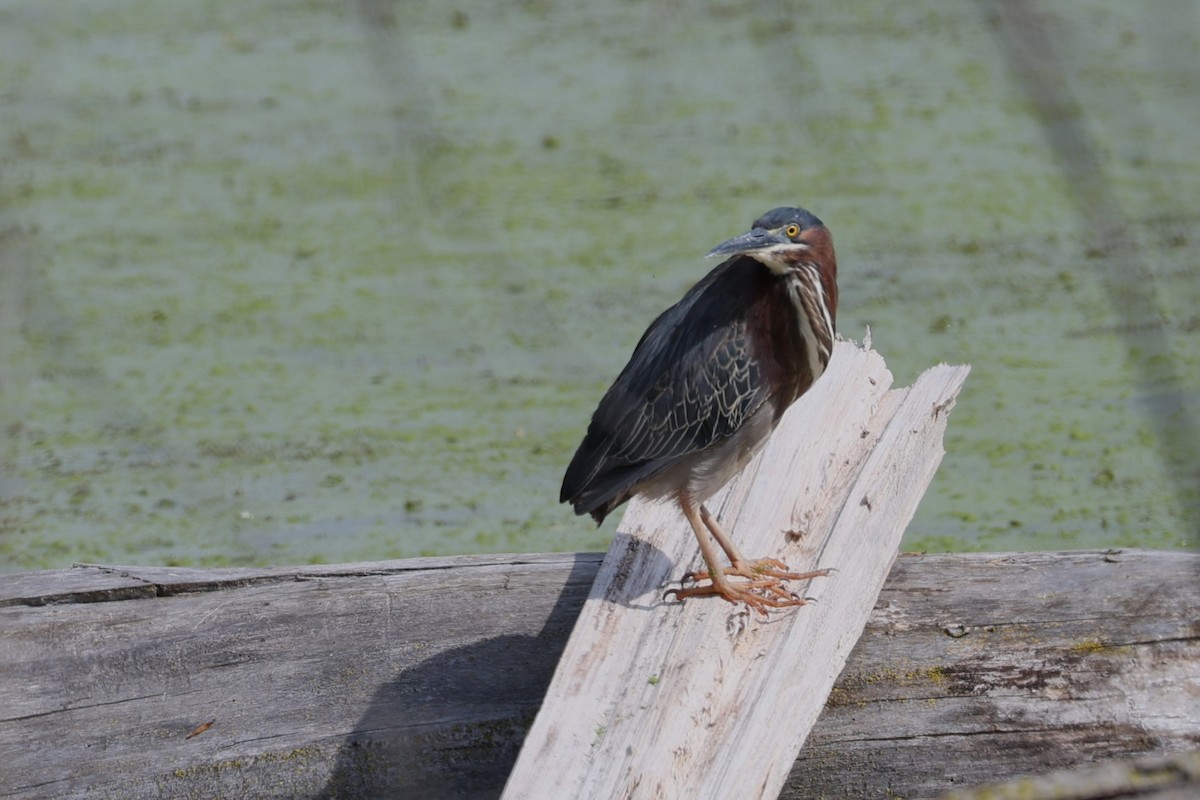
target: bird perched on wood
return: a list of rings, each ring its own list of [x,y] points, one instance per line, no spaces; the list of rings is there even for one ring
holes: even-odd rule
[[[597,406],[585,437],[566,472],[559,501],[572,503],[576,514],[590,514],[598,521],[635,495],[676,500],[698,540],[708,571],[684,575],[684,582],[707,580],[707,584],[671,590],[678,599],[712,594],[760,611],[804,604],[805,600],[787,591],[781,583],[828,574],[826,570],[794,574],[778,559],[745,559],[702,503],[742,469],[774,429],[786,409],[815,383],[826,368],[833,349],[837,302],[836,259],[831,235],[822,222],[806,209],[783,207],[768,212],[753,223],[751,230],[717,245],[707,255],[728,257],[651,324],[625,367]],[[731,564],[722,567],[712,541],[723,549]]]

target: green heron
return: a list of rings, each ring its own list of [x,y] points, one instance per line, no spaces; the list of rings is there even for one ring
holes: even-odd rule
[[[601,400],[583,440],[565,474],[559,501],[570,502],[577,514],[590,514],[598,522],[634,495],[677,501],[698,540],[708,571],[684,575],[684,583],[704,581],[708,583],[670,591],[679,599],[712,594],[766,613],[769,608],[803,605],[805,600],[783,589],[782,582],[826,575],[827,571],[793,573],[778,559],[745,559],[703,504],[745,466],[769,436],[788,407],[814,384],[827,366],[833,347],[837,301],[836,260],[831,234],[818,218],[805,209],[785,207],[769,211],[753,223],[751,230],[715,246],[707,256],[729,256],[653,322],[638,343],[627,365]],[[731,564],[722,569],[712,540],[723,549]]]

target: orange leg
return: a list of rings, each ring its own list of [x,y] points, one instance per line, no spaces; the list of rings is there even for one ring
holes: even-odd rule
[[[684,581],[708,580],[708,585],[670,590],[667,594],[672,594],[679,600],[694,597],[715,595],[733,603],[742,603],[765,616],[771,609],[805,605],[806,600],[787,591],[781,584],[786,580],[799,580],[828,575],[828,569],[804,573],[791,573],[783,562],[773,559],[746,560],[705,507],[696,507],[689,497],[681,496],[679,502],[684,515],[688,520],[698,541],[707,568],[707,572],[689,573],[684,576]],[[720,567],[713,540],[724,550],[730,561],[730,567]],[[734,576],[747,579],[743,581],[729,580]]]
[[[778,559],[767,558],[752,560],[744,558],[707,508],[701,505],[699,510],[702,522],[729,558],[731,566],[725,569],[726,574],[740,575],[752,579],[759,577],[774,578],[780,580],[803,580],[819,577],[824,577],[830,575],[830,570],[824,569],[801,573],[790,572],[786,564]],[[703,573],[690,573],[684,579],[699,580],[710,576]]]

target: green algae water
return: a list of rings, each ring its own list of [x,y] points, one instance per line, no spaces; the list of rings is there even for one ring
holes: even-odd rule
[[[951,419],[942,468],[906,535],[908,550],[1196,547],[1200,494],[1191,422],[1200,411],[1199,96],[1194,27],[1113,1],[1059,6],[1045,20],[1062,49],[1073,121],[1088,133],[1125,248],[1101,247],[1072,181],[999,41],[1001,23],[973,6],[909,4],[485,3],[361,5],[65,1],[7,4],[0,12],[0,570],[16,571],[90,562],[212,565],[306,563],[476,552],[605,549],[616,520],[598,530],[557,503],[559,481],[595,404],[649,322],[711,267],[702,254],[774,205],[805,205],[830,225],[839,251],[842,335],[872,338],[903,386],[930,364],[969,362],[974,368]]]

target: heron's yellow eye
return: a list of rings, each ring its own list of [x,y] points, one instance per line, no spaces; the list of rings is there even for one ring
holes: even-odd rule
[[[800,232],[800,227],[795,224],[789,224],[785,229],[785,235],[789,237],[794,239]]]

